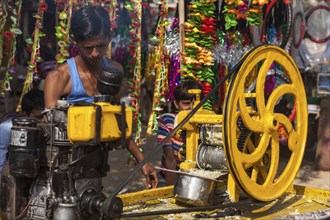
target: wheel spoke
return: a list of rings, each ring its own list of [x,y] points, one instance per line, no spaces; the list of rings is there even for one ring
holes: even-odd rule
[[[259,180],[258,178],[262,178],[263,181],[267,178],[268,174],[266,168],[262,162],[260,162],[256,164],[255,163],[252,170],[251,179],[252,180],[257,183],[258,179]]]
[[[270,155],[271,161],[267,178],[264,183],[263,186],[267,187],[271,187],[277,174],[280,155],[279,152],[279,145],[278,138],[275,137],[271,139],[271,157]]]
[[[264,166],[260,166],[259,168],[261,176],[263,179],[264,181],[266,179],[268,174],[266,168]]]
[[[257,117],[251,116],[251,111],[247,111],[250,109],[247,105],[244,96],[241,96],[238,104],[240,112],[240,115],[246,128],[251,131],[258,133],[259,132],[263,132],[263,123]]]
[[[256,103],[258,111],[258,112],[262,118],[265,111],[265,104],[264,87],[266,79],[267,73],[273,63],[274,59],[273,58],[269,58],[265,60],[260,69],[258,73],[257,81],[256,86],[256,93],[258,94],[256,98]]]
[[[248,138],[247,142],[246,143],[246,147],[249,153],[250,152],[254,152],[256,147],[255,146],[252,140],[250,139],[252,138]],[[246,170],[254,166],[254,164],[252,163],[248,163],[250,164],[244,164],[244,169]]]
[[[273,91],[268,99],[267,104],[267,111],[273,111],[274,108],[278,101],[279,100],[286,94],[291,94],[295,92],[295,86],[291,84],[285,84],[281,85],[274,90]]]
[[[270,134],[264,133],[261,138],[257,148],[250,154],[245,153],[241,153],[241,160],[243,164],[254,164],[261,160],[267,149],[270,137],[272,136],[268,135]]]
[[[254,165],[252,171],[251,175],[251,179],[253,182],[257,182],[259,171],[260,166],[256,165]]]
[[[278,120],[281,125],[282,126],[283,126],[286,131],[288,135],[288,146],[289,150],[293,152],[297,146],[296,144],[298,141],[298,136],[293,126],[291,121],[290,121],[288,117],[282,114],[276,113],[278,114],[275,114]]]

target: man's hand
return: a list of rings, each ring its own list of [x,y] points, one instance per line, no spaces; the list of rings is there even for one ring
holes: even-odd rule
[[[142,172],[146,179],[146,185],[148,189],[155,188],[157,187],[158,183],[158,179],[156,170],[148,163],[142,167]]]
[[[141,168],[142,172],[146,179],[146,185],[148,189],[155,188],[157,187],[158,183],[158,179],[156,170],[148,163],[147,163]],[[132,138],[129,138],[127,142],[127,146],[126,146],[128,150],[135,158],[138,162],[141,162],[144,158],[143,154],[142,153],[139,149],[135,142]]]

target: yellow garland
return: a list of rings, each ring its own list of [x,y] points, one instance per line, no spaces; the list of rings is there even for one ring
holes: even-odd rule
[[[70,22],[72,14],[72,11],[73,5],[71,1],[72,0],[68,0],[68,4],[69,6],[68,11],[67,24],[66,29],[66,33],[71,33],[70,32]],[[67,34],[66,37],[67,42],[71,41],[70,40],[70,36],[71,35]]]
[[[66,58],[70,55],[68,49],[68,44],[70,39],[69,32],[70,26],[70,22],[72,11],[73,4],[72,4],[71,0],[68,0],[64,10],[62,11],[58,11],[58,17],[59,21],[57,26],[55,27],[57,40],[58,40],[59,51],[56,56],[55,58],[56,58],[57,63],[61,63],[65,62]],[[62,44],[64,45],[60,45],[60,43]],[[67,10],[67,12],[64,11]]]
[[[155,65],[155,49],[153,48],[152,50],[148,51],[146,63],[145,72],[144,74],[146,81],[150,81],[149,82],[154,80],[154,76],[152,75],[153,69]]]
[[[16,35],[18,35],[19,34],[15,33],[15,37],[10,41],[11,45],[11,49],[10,56],[8,60],[6,65],[6,69],[5,78],[3,82],[1,82],[0,89],[0,93],[1,92],[3,91],[1,89],[4,88],[4,90],[9,91],[11,90],[10,86],[10,82],[11,76],[9,72],[10,67],[15,61],[16,45],[17,41],[16,40]],[[16,21],[14,18],[12,21],[12,27],[11,27],[10,31],[12,29],[18,29],[19,27],[19,21],[20,17],[19,15],[21,10],[22,2],[21,0],[20,0],[17,5],[17,17]],[[6,16],[8,15],[7,13]],[[1,42],[2,44],[2,41]]]
[[[116,16],[116,6],[117,2],[116,0],[112,0],[110,4],[109,5],[109,14],[110,20],[112,25],[114,21]],[[109,47],[107,53],[106,57],[107,56],[110,60],[111,58],[112,45],[110,42]],[[111,31],[113,31],[112,29]]]
[[[160,74],[161,70],[163,53],[163,46],[165,31],[165,21],[164,17],[167,12],[168,8],[167,7],[167,2],[164,0],[162,2],[163,8],[164,6],[165,12],[161,17],[160,22],[159,45],[157,48],[158,51],[156,59],[157,60],[157,64],[155,67],[155,79],[154,94],[152,106],[152,111],[149,118],[147,131],[147,135],[151,135],[152,131],[155,126],[156,108],[160,99],[159,88],[161,88],[162,78],[163,80],[163,76],[164,75]]]
[[[5,24],[7,20],[7,16],[8,14],[6,8],[7,7],[2,7],[0,10],[2,10],[2,15],[0,19],[0,39],[1,37],[0,42],[0,64],[2,63],[3,53],[3,39],[5,30],[4,29]],[[2,0],[1,2],[2,6],[4,4]]]
[[[136,61],[133,79],[134,83],[135,81],[134,91],[135,93],[140,90],[141,74],[141,24],[137,29],[137,38],[139,39],[136,43]],[[134,111],[135,116],[134,117],[136,120],[136,124],[135,126],[136,130],[135,141],[139,147],[142,143],[141,138],[141,133],[142,133],[141,129],[140,114],[140,96],[137,95],[135,98],[136,100],[135,113]],[[137,1],[137,3],[135,7],[137,16],[138,21],[139,19],[139,24],[143,23],[142,22],[142,6],[140,1]]]
[[[33,35],[34,35],[33,48],[30,59],[30,64],[35,64],[33,69],[29,67],[28,70],[24,84],[23,88],[18,105],[16,111],[21,111],[21,103],[24,95],[29,91],[31,84],[33,81],[34,71],[36,67],[36,55],[40,47],[39,40],[40,39],[39,34],[39,30],[40,32],[39,25],[37,24],[39,21],[42,25],[44,12],[38,7],[38,15],[42,15],[37,19]],[[42,0],[39,2],[39,6],[42,4],[44,4],[44,1]]]

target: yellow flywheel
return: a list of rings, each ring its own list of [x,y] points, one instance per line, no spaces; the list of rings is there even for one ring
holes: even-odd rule
[[[264,45],[254,49],[247,55],[240,68],[231,78],[226,97],[223,115],[223,136],[228,166],[236,184],[249,196],[259,201],[270,201],[280,197],[293,182],[303,159],[307,135],[308,117],[306,96],[303,82],[296,64],[287,52],[279,47],[270,45]],[[284,132],[286,136],[286,142],[281,141]]]

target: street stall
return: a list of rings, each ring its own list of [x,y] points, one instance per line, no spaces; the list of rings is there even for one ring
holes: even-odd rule
[[[96,98],[93,104],[87,106],[71,105],[61,102],[49,112],[49,122],[38,122],[25,118],[15,120],[12,130],[9,161],[2,175],[1,194],[1,212],[4,219],[122,219],[148,216],[152,219],[219,218],[231,216],[243,219],[254,218],[303,218],[315,217],[326,218],[330,216],[329,206],[330,191],[326,190],[292,185],[311,141],[308,130],[310,114],[319,114],[317,104],[310,101],[323,96],[323,105],[328,106],[327,97],[329,93],[329,30],[324,31],[323,27],[328,26],[328,19],[316,18],[314,12],[329,13],[329,2],[322,1],[304,13],[300,1],[280,0],[210,0],[170,2],[163,0],[159,2],[139,1],[91,1],[64,0],[50,1],[31,1],[36,7],[33,13],[34,25],[29,38],[25,32],[22,18],[27,12],[21,9],[27,6],[23,1],[1,1],[1,65],[5,70],[0,80],[2,96],[6,97],[12,90],[12,82],[15,77],[14,65],[20,49],[27,50],[29,55],[26,59],[26,72],[19,99],[15,110],[20,112],[23,95],[34,87],[40,78],[40,63],[48,61],[43,54],[42,39],[54,34],[56,45],[53,61],[59,64],[78,53],[70,38],[70,19],[75,10],[85,5],[100,5],[108,10],[112,23],[113,39],[106,56],[122,63],[125,70],[123,78],[115,72],[104,72],[99,78],[101,96]],[[136,165],[131,175],[110,193],[103,192],[102,179],[109,172],[108,158],[113,150],[122,150],[126,139],[132,135],[142,151],[146,138],[156,135],[158,118],[161,113],[172,108],[173,92],[176,85],[191,77],[201,83],[203,91],[193,91],[197,97],[193,109],[180,111],[177,117],[177,124],[173,131]],[[154,155],[160,152],[165,143],[180,132],[185,134],[185,145],[180,154],[182,162],[179,170],[173,171],[160,167],[156,169],[177,173],[179,177],[175,185],[162,188],[123,194],[118,194]],[[323,135],[319,140],[317,157],[321,167],[327,167],[327,161],[322,157],[329,154],[324,150],[328,143],[325,130],[319,129],[318,133]],[[127,79],[126,102],[113,104],[108,99],[120,93],[107,87],[118,86]],[[309,40],[326,48],[323,52],[311,54],[304,52]],[[55,19],[53,33],[47,26],[46,13],[53,13]],[[309,77],[317,81],[309,92]],[[19,38],[24,37],[25,47],[19,47]],[[143,122],[147,127],[145,135],[142,130]],[[311,25],[321,27],[317,31]]]

